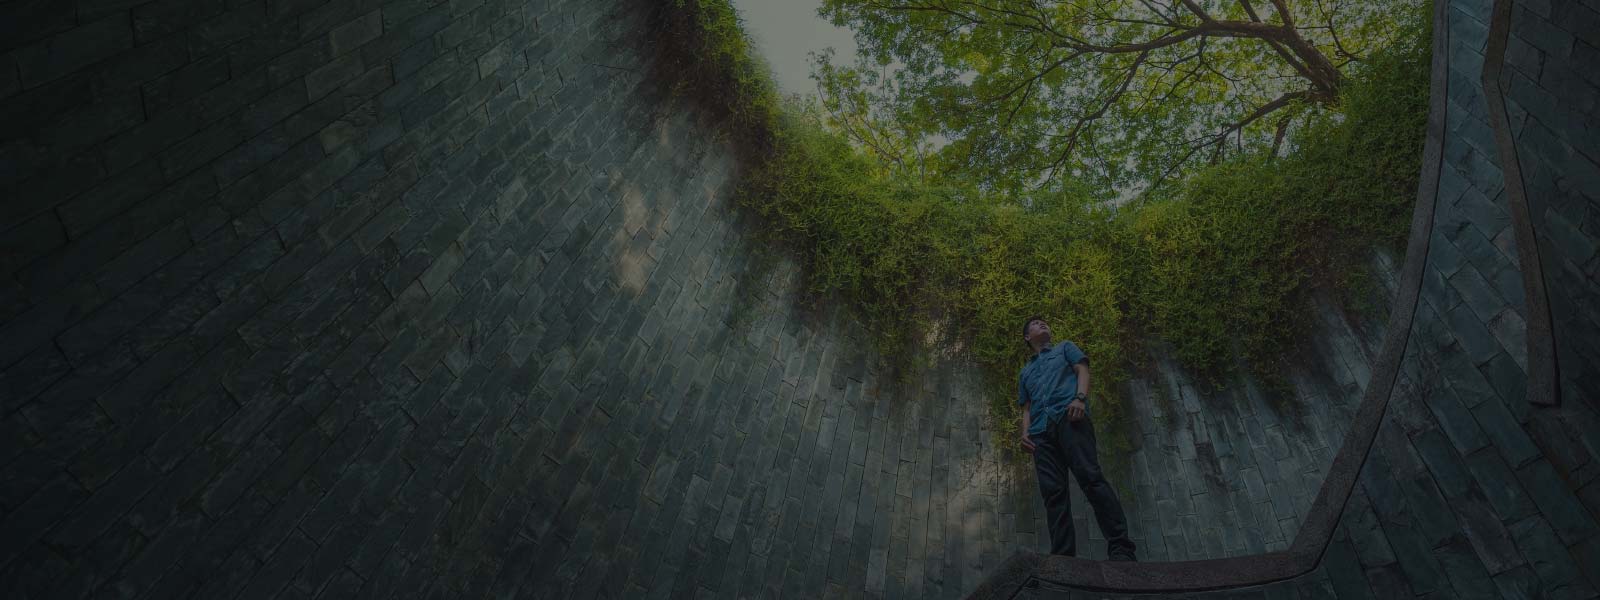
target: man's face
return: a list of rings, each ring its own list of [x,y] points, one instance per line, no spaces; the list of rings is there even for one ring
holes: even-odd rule
[[[1048,342],[1051,338],[1051,333],[1048,324],[1043,320],[1034,320],[1029,325],[1026,339],[1030,344],[1037,343]]]

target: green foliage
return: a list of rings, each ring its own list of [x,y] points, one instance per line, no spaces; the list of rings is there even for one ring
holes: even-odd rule
[[[756,152],[770,152],[770,135],[778,129],[778,95],[768,67],[753,47],[730,0],[674,0],[673,5],[660,12],[654,38],[657,62],[653,67],[674,95],[694,97],[698,107],[733,125],[736,141]]]
[[[1216,158],[1272,148],[1280,131],[1298,132],[1310,117],[1337,110],[1347,69],[1393,43],[1400,33],[1391,14],[1422,3],[1418,0],[1259,1],[1191,0],[1180,3],[1119,0],[823,0],[820,14],[855,31],[861,54],[853,65],[836,65],[825,55],[816,75],[825,100],[858,99],[829,106],[849,135],[875,131],[901,143],[882,143],[883,135],[872,136],[871,148],[903,148],[934,135],[951,140],[931,156],[932,171],[974,179],[989,189],[1011,191],[1058,185],[1070,180],[1088,181],[1104,199],[1151,187]],[[892,63],[893,74],[877,75]]]
[[[1277,373],[1304,327],[1296,318],[1309,292],[1321,286],[1340,288],[1359,278],[1374,245],[1399,245],[1417,180],[1426,108],[1427,21],[1420,12],[1405,21],[1410,41],[1372,54],[1341,89],[1343,112],[1317,116],[1289,140],[1285,158],[1250,151],[1201,170],[1162,196],[1116,210],[1093,202],[1090,191],[1068,185],[1008,198],[956,180],[928,183],[883,168],[882,159],[856,147],[814,106],[782,103],[763,65],[754,56],[728,0],[681,0],[665,15],[660,48],[662,73],[678,92],[725,121],[725,129],[747,154],[737,198],[764,218],[764,235],[800,256],[814,299],[844,302],[862,315],[877,351],[904,362],[931,338],[942,348],[960,348],[984,368],[991,416],[1002,448],[1016,449],[1016,376],[1028,353],[1019,333],[1022,318],[1038,312],[1093,357],[1096,419],[1110,426],[1106,454],[1112,465],[1127,453],[1128,439],[1117,434],[1123,408],[1119,384],[1136,361],[1135,341],[1152,335],[1172,344],[1184,366],[1221,379],[1241,357],[1260,375]]]
[[[1226,375],[1236,347],[1258,376],[1268,380],[1280,373],[1297,340],[1305,338],[1307,324],[1300,316],[1307,292],[1319,286],[1355,292],[1374,247],[1398,248],[1405,238],[1417,180],[1427,109],[1427,20],[1419,13],[1408,20],[1404,43],[1373,55],[1345,89],[1342,114],[1321,115],[1304,129],[1290,155],[1274,160],[1252,154],[1197,171],[1172,194],[1126,214],[1135,242],[1124,249],[1131,257],[1128,300],[1136,319],[1175,347],[1180,362],[1202,374]]]

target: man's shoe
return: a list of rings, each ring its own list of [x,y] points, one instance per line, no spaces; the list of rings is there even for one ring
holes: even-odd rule
[[[1124,562],[1137,562],[1137,558],[1132,555],[1115,555],[1111,556],[1107,559],[1111,561]]]

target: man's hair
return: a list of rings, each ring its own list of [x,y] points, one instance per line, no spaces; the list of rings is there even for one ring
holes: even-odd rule
[[[1046,321],[1042,315],[1034,315],[1027,318],[1022,329],[1023,342],[1031,348],[1031,345],[1026,338],[1026,334],[1028,333],[1028,329],[1033,321]]]

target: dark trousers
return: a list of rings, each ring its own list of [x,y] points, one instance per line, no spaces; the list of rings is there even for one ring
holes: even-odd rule
[[[1077,481],[1092,508],[1101,531],[1107,538],[1109,557],[1134,557],[1136,546],[1129,537],[1125,516],[1114,488],[1105,478],[1098,463],[1093,423],[1089,417],[1073,423],[1063,414],[1042,433],[1031,436],[1036,447],[1033,455],[1039,487],[1045,504],[1053,554],[1076,556],[1075,538],[1067,476],[1070,471]]]

